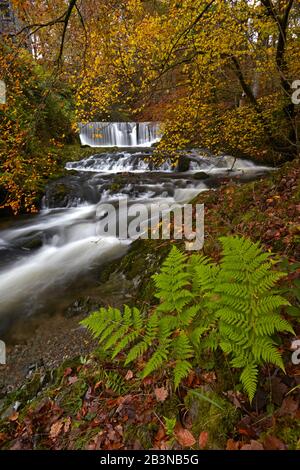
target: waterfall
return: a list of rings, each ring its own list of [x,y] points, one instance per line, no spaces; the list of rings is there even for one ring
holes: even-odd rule
[[[66,165],[66,169],[71,170],[94,172],[98,173],[99,172],[115,173],[122,172],[136,172],[159,171],[172,171],[171,162],[168,160],[159,164],[155,164],[151,159],[151,154],[136,152],[132,154],[127,152],[119,152],[115,153],[110,153],[96,154],[82,160],[74,162],[68,162]]]
[[[88,145],[92,147],[149,147],[160,140],[161,136],[159,127],[159,123],[153,122],[142,122],[138,123],[130,122],[117,122],[113,123],[107,122],[92,122],[85,124],[79,124],[80,134],[80,138],[82,145]]]

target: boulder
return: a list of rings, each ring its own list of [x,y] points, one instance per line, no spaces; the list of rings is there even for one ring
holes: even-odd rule
[[[189,170],[190,166],[190,162],[191,160],[189,156],[185,155],[180,155],[177,166],[177,171],[180,172],[185,172]]]

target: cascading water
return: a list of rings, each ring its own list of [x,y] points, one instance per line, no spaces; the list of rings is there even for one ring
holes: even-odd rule
[[[112,123],[108,122],[93,122],[79,125],[80,133],[80,137],[82,145],[88,145],[92,147],[149,147],[160,140],[161,136],[159,123],[153,122],[143,122],[139,123],[127,122],[116,122]]]
[[[80,277],[81,283],[94,270],[98,273],[102,264],[121,256],[126,252],[130,243],[115,236],[99,237],[97,229],[98,220],[97,211],[101,202],[116,204],[119,198],[126,198],[129,206],[137,202],[145,205],[161,201],[186,203],[202,191],[217,186],[219,177],[227,176],[234,163],[234,175],[254,177],[267,169],[257,167],[250,162],[238,160],[228,157],[209,158],[199,155],[190,155],[190,171],[183,173],[173,169],[168,161],[162,165],[153,165],[149,153],[134,152],[130,153],[121,152],[117,153],[95,155],[87,159],[67,164],[67,169],[74,170],[63,178],[50,184],[44,197],[42,210],[38,215],[12,222],[0,231],[0,314],[2,326],[4,318],[25,315],[44,308],[54,297],[57,301],[65,295],[65,289]],[[200,170],[207,178],[202,181],[196,177]],[[79,294],[77,289],[72,299]]]

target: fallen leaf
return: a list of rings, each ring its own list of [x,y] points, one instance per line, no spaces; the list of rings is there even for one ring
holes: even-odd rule
[[[282,404],[283,396],[287,394],[288,388],[278,377],[274,377],[271,379],[272,395],[272,399],[275,404],[279,406]]]
[[[66,368],[64,372],[64,377],[66,377],[70,375],[71,375],[72,371],[73,370],[69,367],[70,368]]]
[[[199,440],[199,448],[201,449],[205,449],[207,445],[209,436],[208,432],[203,431],[203,432],[200,433]]]
[[[229,399],[234,405],[237,409],[238,409],[242,408],[241,399],[241,393],[234,391],[233,392],[232,390],[227,392],[227,396]]]
[[[162,387],[161,388],[157,388],[154,390],[155,396],[158,402],[163,402],[167,399],[168,395],[168,390],[166,388]]]
[[[161,426],[160,426],[156,434],[155,438],[155,442],[159,442],[166,437],[165,429]]]
[[[23,449],[27,447],[26,446],[24,447],[23,443],[22,438],[20,438],[13,442],[13,445],[8,449],[11,450],[25,450]]]
[[[18,417],[19,417],[19,413],[16,411],[15,411],[10,415],[9,420],[10,421],[12,422],[17,421]]]
[[[246,444],[241,447],[241,450],[260,451],[263,451],[264,449],[263,445],[259,442],[251,439],[250,444]]]
[[[103,382],[101,381],[99,381],[95,384],[94,389],[95,390],[96,390],[101,386]]]
[[[248,426],[244,426],[242,429],[242,427],[238,429],[239,434],[242,435],[252,438],[257,436],[256,435],[255,431]]]
[[[64,433],[67,433],[69,430],[71,426],[71,417],[68,417],[65,422],[64,425]]]
[[[109,440],[112,441],[118,440],[119,438],[116,433],[113,429],[111,429],[109,430],[107,435]]]
[[[132,371],[130,370],[129,369],[125,377],[125,380],[128,381],[132,379],[134,375]]]
[[[190,447],[196,444],[196,440],[190,431],[181,427],[178,427],[175,431],[174,433],[178,443],[184,447]]]
[[[286,448],[285,444],[279,439],[278,438],[274,436],[269,435],[267,436],[266,436],[263,442],[265,451],[266,450],[285,450]]]
[[[232,439],[228,439],[226,447],[226,450],[232,451],[233,450],[239,450],[239,446],[240,442],[239,441],[235,441]]]
[[[121,425],[117,425],[115,429],[116,429],[116,431],[121,435],[119,436],[123,436],[123,429]]]
[[[279,416],[290,415],[293,417],[294,417],[298,409],[298,402],[299,401],[295,400],[291,395],[283,400],[281,407],[278,412],[278,414]]]
[[[62,430],[64,423],[62,421],[58,421],[52,425],[50,429],[50,434],[49,434],[51,439],[56,439]]]
[[[147,377],[143,379],[143,384],[146,386],[151,385],[153,382],[154,381],[152,377]]]
[[[208,383],[212,383],[216,381],[217,378],[215,372],[205,372],[207,373],[203,373],[202,376],[203,380]]]

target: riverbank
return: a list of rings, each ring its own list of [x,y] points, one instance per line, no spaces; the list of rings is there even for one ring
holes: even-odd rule
[[[42,329],[45,333],[39,338],[40,330],[36,330],[35,341],[12,346],[11,357],[25,355],[29,348],[33,353],[31,357],[35,372],[28,370],[28,364],[21,365],[35,385],[33,392],[28,392],[28,384],[2,401],[1,440],[4,448],[101,449],[147,448],[152,447],[161,449],[170,446],[164,418],[177,418],[177,427],[174,431],[173,448],[201,447],[208,433],[206,445],[209,448],[292,449],[298,448],[300,438],[299,417],[299,367],[291,363],[291,334],[284,337],[284,357],[287,375],[273,368],[263,370],[259,388],[253,404],[249,406],[240,392],[235,391],[234,377],[228,366],[216,362],[212,365],[204,364],[189,379],[188,388],[201,387],[213,402],[218,402],[227,412],[221,413],[211,404],[190,398],[186,393],[172,394],[164,373],[141,383],[134,370],[125,370],[116,363],[110,364],[98,353],[89,353],[96,346],[78,325],[79,320],[99,305],[140,304],[146,311],[153,303],[153,287],[150,280],[172,245],[167,241],[136,241],[129,252],[122,260],[108,264],[101,272],[97,294],[86,303],[82,298],[74,306],[74,317],[60,321],[55,317],[49,318]],[[222,235],[236,234],[247,236],[254,240],[261,240],[265,249],[271,249],[282,261],[282,270],[290,272],[283,288],[288,290],[294,309],[286,313],[293,322],[296,334],[300,335],[299,320],[300,305],[299,300],[300,254],[299,250],[300,228],[299,224],[300,204],[300,167],[297,159],[266,178],[241,185],[237,182],[224,182],[218,190],[201,193],[194,201],[206,205],[206,227],[204,253],[217,259],[219,252],[218,238]],[[74,358],[50,374],[46,370],[63,362],[67,358]],[[57,355],[51,358],[51,347],[45,351],[45,344],[50,341]],[[183,427],[190,433],[188,441],[182,438]],[[12,407],[18,401],[17,410]],[[42,357],[44,364],[38,365]],[[59,333],[53,333],[60,326]],[[11,368],[11,378],[15,374]],[[19,374],[19,384],[23,380]]]

